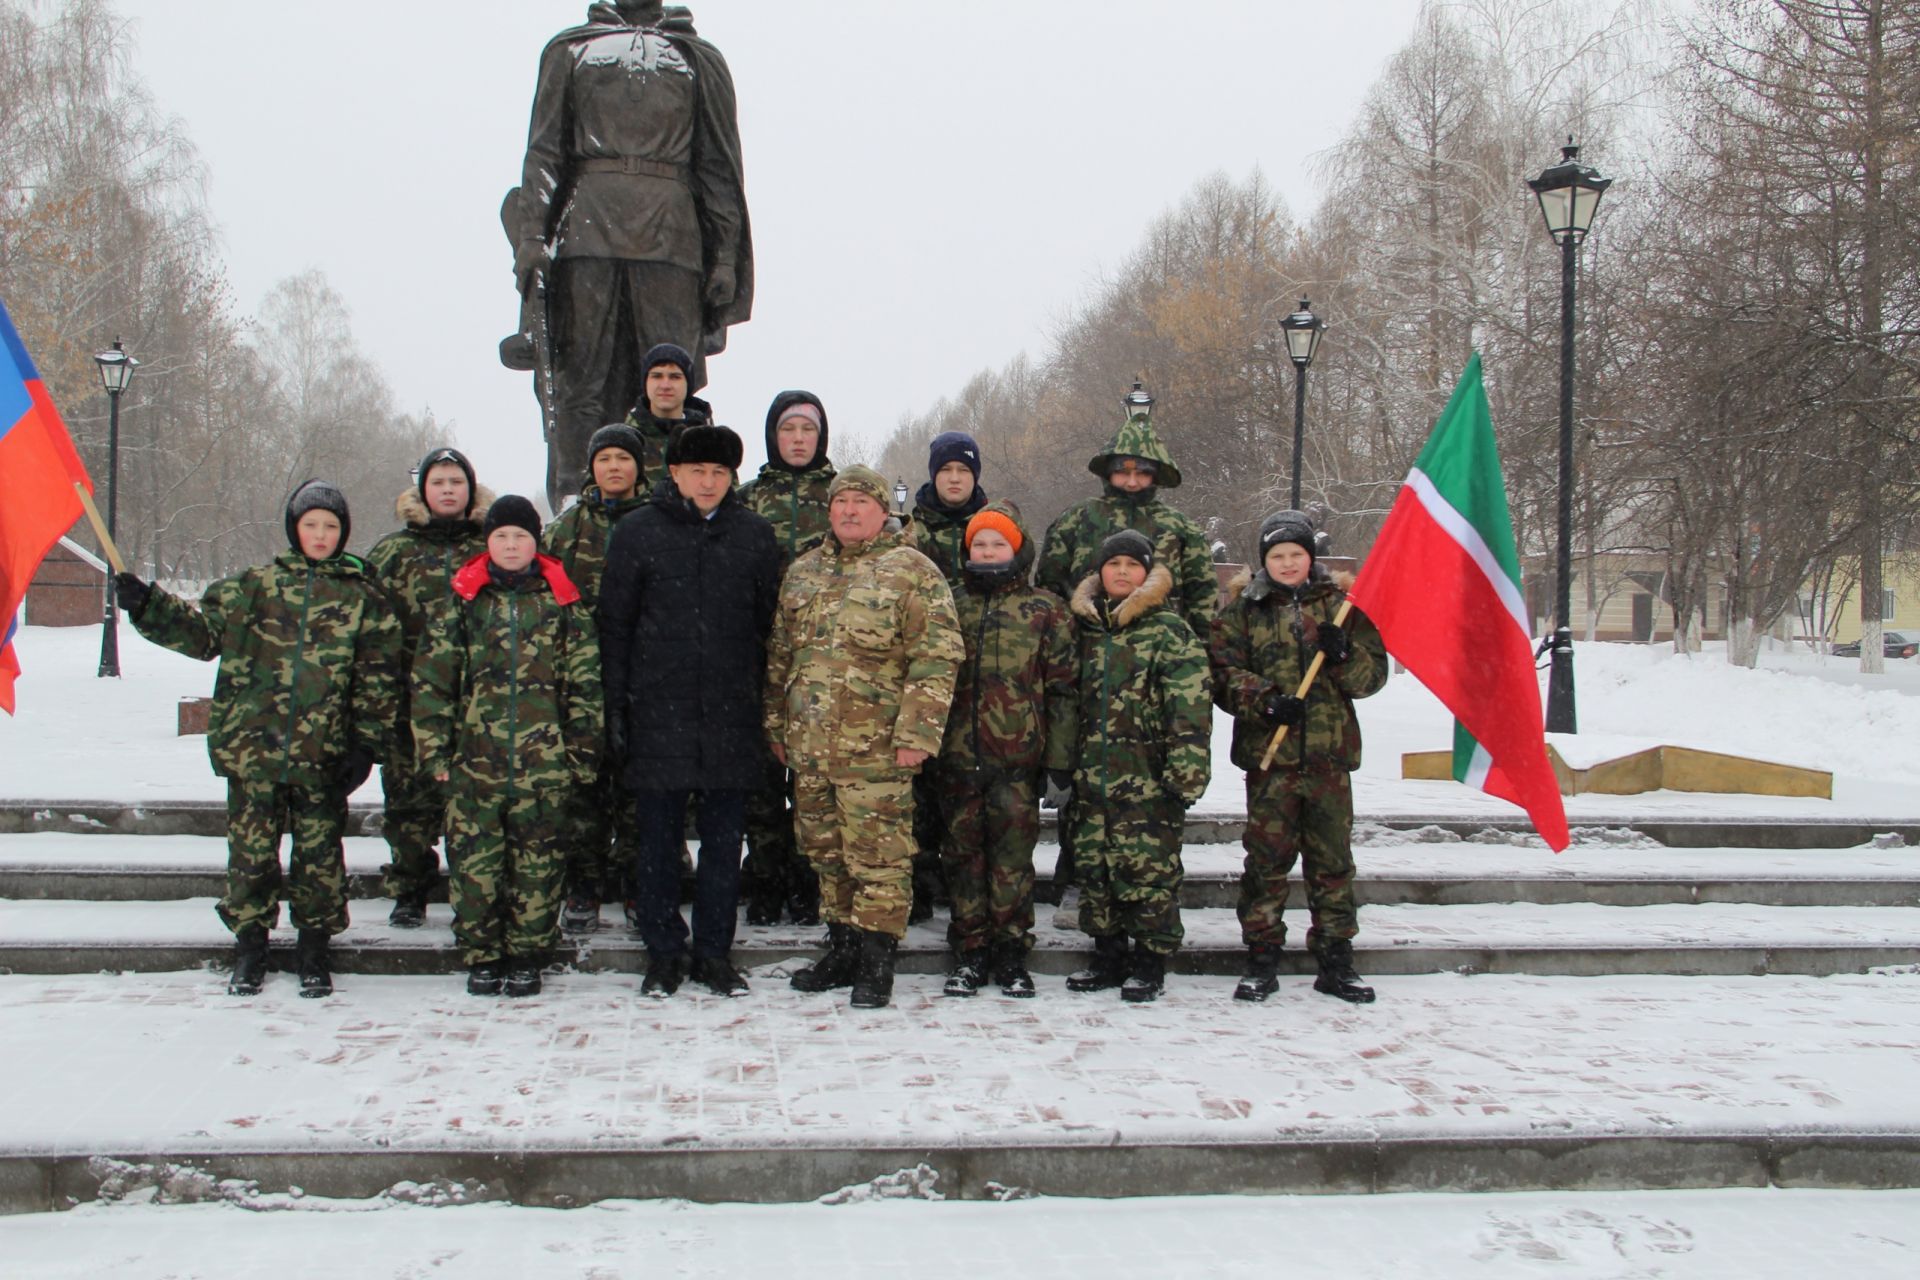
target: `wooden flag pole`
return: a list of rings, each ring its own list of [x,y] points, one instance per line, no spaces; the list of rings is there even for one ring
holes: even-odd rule
[[[1294,696],[1303,703],[1324,663],[1324,652],[1317,649],[1302,679]],[[1283,724],[1278,727],[1265,751],[1260,764],[1261,772],[1269,769],[1278,750],[1287,735],[1290,725]],[[1353,607],[1350,599],[1343,600],[1331,624],[1337,628],[1344,625]]]
[[[119,550],[112,539],[91,495],[81,483],[75,482],[74,487],[113,571],[117,574],[126,572],[126,567]]]

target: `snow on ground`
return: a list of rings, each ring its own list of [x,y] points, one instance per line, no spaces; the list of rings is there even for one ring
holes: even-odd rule
[[[382,1201],[269,1200],[252,1209],[231,1205],[89,1205],[67,1213],[0,1218],[0,1253],[17,1274],[39,1277],[332,1277],[608,1277],[618,1275],[758,1275],[827,1280],[881,1274],[925,1280],[977,1280],[979,1276],[1264,1278],[1290,1274],[1430,1280],[1574,1277],[1793,1280],[1822,1275],[1881,1280],[1920,1272],[1920,1191],[1845,1192],[1768,1190],[1145,1199],[1116,1202],[1036,1198],[1004,1203],[901,1201],[839,1205],[697,1205],[680,1202],[613,1202],[569,1211],[492,1204],[426,1209]]]
[[[282,974],[255,1000],[228,998],[221,973],[0,979],[0,1095],[8,1099],[4,1149],[20,1153],[475,1149],[687,1150],[849,1144],[939,1147],[975,1142],[1097,1145],[1132,1142],[1789,1131],[1919,1133],[1920,968],[1825,978],[1553,978],[1440,975],[1379,980],[1380,1002],[1360,1009],[1317,995],[1298,977],[1261,1006],[1231,1000],[1231,980],[1173,976],[1161,1003],[1129,1007],[1112,992],[1073,997],[1052,979],[1036,1000],[941,998],[938,976],[903,975],[890,1009],[853,1011],[842,996],[793,993],[772,966],[755,972],[750,996],[728,1002],[689,989],[667,1001],[640,1000],[633,976],[561,974],[533,999],[470,998],[458,978],[344,976],[334,999],[306,1002]]]
[[[1758,671],[1731,667],[1715,652],[1685,658],[1661,647],[1586,643],[1577,648],[1580,723],[1586,732],[1811,764],[1836,773],[1834,801],[1660,792],[1636,797],[1571,797],[1568,812],[1576,823],[1626,815],[1703,815],[1911,817],[1920,813],[1920,696],[1920,668],[1895,662],[1891,674],[1839,684],[1837,660],[1772,654]],[[203,739],[175,737],[176,703],[181,696],[210,694],[214,667],[171,654],[122,629],[122,681],[97,679],[98,633],[94,628],[25,628],[15,640],[24,673],[18,686],[19,715],[0,730],[0,798],[171,801],[224,799],[224,787],[208,767]],[[1361,814],[1516,817],[1515,808],[1456,784],[1400,780],[1400,754],[1450,747],[1452,722],[1442,706],[1411,677],[1400,675],[1359,707],[1367,749],[1355,788]],[[1244,809],[1243,776],[1228,761],[1229,721],[1216,720],[1213,782],[1197,813],[1230,813]],[[378,774],[356,797],[378,799]]]

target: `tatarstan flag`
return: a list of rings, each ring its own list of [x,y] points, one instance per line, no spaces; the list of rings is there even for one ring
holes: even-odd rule
[[[1389,651],[1456,716],[1453,769],[1455,779],[1521,806],[1549,846],[1557,852],[1570,843],[1559,786],[1547,758],[1535,657],[1494,432],[1482,381],[1480,357],[1473,355],[1424,449],[1413,466],[1349,596],[1378,628]]]

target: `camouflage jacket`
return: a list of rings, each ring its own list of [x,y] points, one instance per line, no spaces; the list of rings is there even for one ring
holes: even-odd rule
[[[765,716],[769,742],[784,747],[789,768],[849,779],[897,772],[896,749],[939,752],[959,666],[965,656],[950,591],[932,564],[895,528],[851,549],[830,538],[795,562],[783,581],[768,653]]]
[[[590,614],[597,608],[612,530],[621,519],[649,502],[647,491],[643,489],[626,498],[609,501],[602,499],[598,486],[589,481],[583,488],[579,500],[546,526],[541,537],[542,550],[558,560]]]
[[[450,594],[453,575],[486,547],[482,521],[495,496],[484,487],[478,487],[463,518],[435,521],[416,488],[408,487],[396,499],[395,510],[404,527],[376,542],[365,559],[397,610],[405,633],[405,658],[410,664],[431,613]]]
[[[209,586],[197,608],[156,587],[133,625],[155,643],[200,660],[220,658],[209,722],[208,749],[216,775],[239,780],[325,787],[350,750],[384,757],[396,718],[402,667],[402,629],[393,606],[360,559],[347,554],[316,563],[292,551]]]
[[[1034,556],[1032,540],[1025,539],[1007,577],[997,580],[963,572],[963,586],[954,597],[967,656],[959,672],[940,759],[942,769],[1028,771],[1071,768],[1078,721],[1073,625],[1063,599],[1027,583]],[[1019,519],[1006,504],[995,504],[995,509]]]
[[[1145,804],[1170,797],[1186,808],[1198,802],[1210,781],[1211,708],[1206,650],[1182,618],[1167,604],[1174,582],[1163,564],[1156,564],[1141,587],[1117,605],[1105,600],[1098,576],[1090,573],[1076,589],[1070,606],[1078,624],[1079,739],[1075,769],[1075,794],[1110,805]]]
[[[741,488],[740,495],[750,509],[772,523],[782,552],[783,572],[803,554],[826,541],[829,530],[827,491],[837,472],[830,461],[822,459],[819,465],[803,472],[795,473],[770,463],[764,465],[756,478]]]
[[[908,531],[915,546],[939,568],[957,599],[963,589],[966,554],[964,542],[965,529],[973,515],[988,505],[984,491],[977,487],[967,502],[957,509],[944,505],[929,482],[919,490]]]
[[[472,788],[504,788],[507,796],[595,779],[605,728],[597,632],[593,621],[556,559],[540,556],[537,569],[509,584],[494,579],[487,556],[474,557],[455,577],[452,592],[430,624],[411,674],[413,731],[419,770],[430,777],[445,772]]]
[[[665,459],[666,447],[674,431],[682,425],[712,422],[711,405],[701,397],[689,395],[683,406],[684,419],[664,420],[655,417],[644,400],[628,413],[625,424],[637,430],[642,438],[645,454],[639,460],[642,470],[636,484],[637,501],[644,503],[651,490],[668,475]],[[589,592],[587,598],[591,606],[592,597]]]
[[[1193,519],[1174,509],[1158,494],[1179,486],[1182,476],[1148,419],[1129,419],[1090,461],[1088,469],[1102,480],[1103,494],[1067,509],[1047,530],[1036,576],[1036,584],[1069,599],[1083,578],[1093,570],[1094,559],[1104,539],[1124,529],[1138,530],[1154,544],[1157,563],[1166,567],[1172,577],[1176,608],[1197,636],[1206,636],[1216,609],[1217,580],[1203,531]],[[1107,481],[1111,462],[1115,456],[1141,457],[1158,465],[1156,485],[1137,494],[1126,494]]]
[[[1353,578],[1343,573],[1332,579],[1316,574],[1296,589],[1272,582],[1265,573],[1243,574],[1232,583],[1235,596],[1213,625],[1209,649],[1216,705],[1235,716],[1231,753],[1233,765],[1255,772],[1275,729],[1260,718],[1259,704],[1272,690],[1294,695],[1315,651],[1319,624],[1331,622]],[[1307,764],[1353,771],[1361,762],[1361,732],[1352,700],[1375,694],[1387,680],[1386,650],[1376,629],[1363,613],[1353,610],[1344,625],[1351,639],[1351,657],[1339,666],[1324,665],[1307,696],[1305,725],[1289,731],[1274,759],[1274,767],[1297,769]]]

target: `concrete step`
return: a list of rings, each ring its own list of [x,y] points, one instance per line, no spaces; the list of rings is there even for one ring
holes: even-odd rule
[[[1914,963],[1920,956],[1920,908],[1848,907],[1821,910],[1726,904],[1625,907],[1514,904],[1485,906],[1382,906],[1367,910],[1355,945],[1357,967],[1368,976],[1443,972],[1527,974],[1543,976],[1837,974]],[[0,973],[168,972],[229,962],[232,940],[216,919],[210,898],[154,903],[110,903],[49,900],[0,902]],[[399,931],[385,924],[388,904],[375,898],[356,908],[356,924],[334,941],[335,966],[341,974],[454,974],[463,967],[451,931],[450,908],[434,905],[425,928]],[[1215,908],[1182,912],[1187,940],[1171,966],[1176,973],[1224,975],[1239,973],[1245,956],[1234,912]],[[643,972],[647,954],[607,907],[600,932],[562,944],[553,963],[588,971]],[[742,925],[732,955],[740,967],[793,964],[818,954],[819,927]],[[1036,974],[1059,976],[1081,967],[1090,943],[1076,932],[1052,928],[1043,918],[1029,964]],[[900,950],[902,973],[942,973],[950,962],[942,919],[911,928]],[[1292,974],[1312,973],[1312,961],[1298,948],[1308,923],[1304,911],[1287,913],[1293,945],[1282,968]],[[282,928],[275,939],[276,965],[291,967],[292,930]]]

